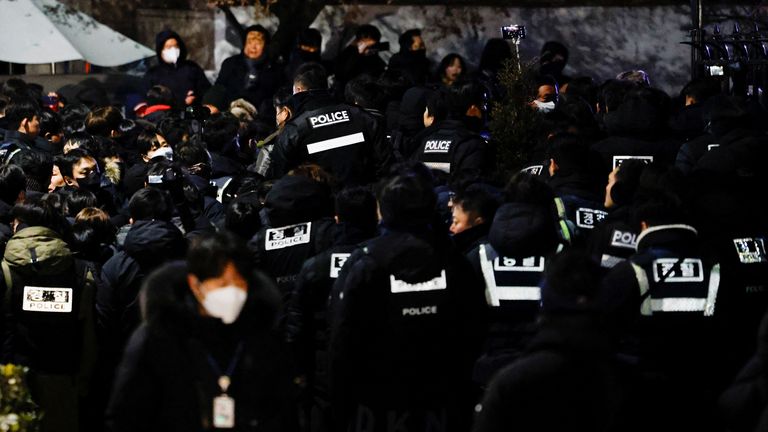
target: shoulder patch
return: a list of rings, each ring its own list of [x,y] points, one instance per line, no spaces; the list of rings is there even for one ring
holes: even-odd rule
[[[265,240],[265,250],[273,250],[286,248],[302,244],[306,244],[310,242],[311,228],[311,222],[298,224],[267,230]]]
[[[22,310],[26,311],[35,312],[67,313],[71,313],[73,309],[73,288],[45,287],[25,286],[23,293]]]
[[[498,257],[494,259],[494,271],[500,271],[525,272],[542,272],[544,269],[544,257],[536,256],[532,256],[520,259],[505,257]]]
[[[330,264],[330,277],[334,279],[338,278],[341,270],[344,265],[351,254],[349,253],[335,253],[331,255]]]

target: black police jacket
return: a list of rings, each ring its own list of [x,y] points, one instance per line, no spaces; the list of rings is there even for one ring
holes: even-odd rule
[[[387,230],[351,255],[344,266],[331,294],[331,382],[332,400],[339,411],[340,429],[354,419],[355,413],[366,415],[377,425],[385,425],[388,419],[399,418],[410,428],[429,429],[423,422],[436,417],[445,430],[460,430],[467,427],[466,409],[472,406],[469,386],[472,364],[482,341],[484,307],[480,282],[474,275],[466,259],[451,246],[447,238],[431,234],[427,227],[409,232]]]
[[[423,138],[420,147],[415,154],[416,159],[422,162],[430,168],[439,170],[452,174],[466,170],[485,169],[489,168],[491,160],[490,148],[487,142],[480,136],[468,130],[461,121],[453,120],[446,120],[438,125],[436,132]]]
[[[385,173],[393,158],[392,151],[386,140],[384,129],[374,117],[359,108],[344,104],[333,103],[324,92],[298,96],[297,110],[299,114],[286,124],[277,141],[271,154],[272,162],[272,170],[271,177],[278,178],[294,168],[304,163],[316,163],[335,176],[341,185],[364,184],[372,182]],[[323,99],[320,104],[312,103],[314,98]]]

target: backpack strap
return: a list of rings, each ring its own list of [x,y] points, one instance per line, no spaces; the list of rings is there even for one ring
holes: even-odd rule
[[[5,304],[8,305],[11,303],[12,291],[12,282],[13,284],[12,276],[10,268],[8,264],[4,259],[1,263],[6,289],[5,294]]]

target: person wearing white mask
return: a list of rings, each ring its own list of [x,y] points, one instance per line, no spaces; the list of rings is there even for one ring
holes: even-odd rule
[[[177,33],[171,30],[163,30],[156,37],[156,49],[158,64],[150,68],[144,77],[147,90],[156,85],[161,85],[169,88],[177,105],[181,107],[199,102],[204,94],[211,86],[201,67],[196,63],[187,59],[187,51],[185,43]]]
[[[277,326],[279,303],[274,284],[261,274],[252,271],[247,252],[241,241],[234,234],[220,233],[198,238],[190,247],[186,263],[173,263],[159,269],[146,279],[140,297],[144,322],[131,337],[118,371],[106,417],[108,431],[197,431],[222,429],[251,430],[256,424],[261,431],[293,431],[297,429],[295,395],[289,359]]]

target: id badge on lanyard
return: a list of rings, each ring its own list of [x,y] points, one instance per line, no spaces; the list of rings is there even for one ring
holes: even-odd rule
[[[222,374],[220,368],[211,355],[207,358],[212,368],[219,376],[218,381],[218,385],[222,393],[213,399],[213,427],[217,429],[231,429],[235,427],[235,400],[227,394],[231,382],[230,378],[233,374],[240,356],[241,356],[244,344],[240,343],[230,364],[226,372]]]

